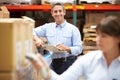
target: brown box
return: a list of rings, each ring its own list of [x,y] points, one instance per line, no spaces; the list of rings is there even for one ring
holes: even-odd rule
[[[41,4],[51,4],[46,0],[41,0]]]
[[[95,29],[97,25],[94,24],[96,23],[89,23],[85,25],[84,24],[83,32],[85,32],[83,33],[92,32],[96,33],[96,30]]]
[[[17,80],[17,78],[15,72],[4,72],[0,73],[0,80]]]
[[[8,72],[0,72],[0,80],[36,80],[34,76],[34,70],[31,64],[26,65],[25,67],[21,67],[20,70],[16,71]]]
[[[9,18],[9,14],[10,15],[8,10],[5,6],[1,6],[0,9],[0,18]]]
[[[98,24],[101,20],[102,19],[105,17],[105,12],[87,12],[86,15],[86,24]]]
[[[27,65],[25,57],[26,52],[27,54],[26,50],[27,52],[28,50],[32,52],[32,30],[34,26],[34,25],[35,24],[30,21],[26,19],[18,18],[12,18],[6,19],[2,18],[1,20],[0,18],[0,38],[1,36],[0,42],[1,46],[0,47],[0,71],[14,71],[19,70],[21,66],[23,66]],[[26,28],[26,26],[29,26],[29,28]],[[25,32],[26,31],[28,32]]]
[[[24,51],[23,53],[26,53],[24,55],[27,53],[33,53],[34,52],[33,47],[33,36],[32,32],[33,34],[33,29],[35,25],[35,21],[32,19],[25,16],[21,17],[24,19],[24,24],[23,22],[24,27],[23,34],[24,32],[24,36],[23,40],[24,38],[23,43],[24,41],[23,46],[23,50],[24,48],[23,52]],[[25,57],[23,57],[22,61],[23,59],[23,63],[24,61],[25,59],[25,64],[27,64],[28,62],[27,58],[26,60]],[[23,64],[23,65],[24,65],[24,64]]]

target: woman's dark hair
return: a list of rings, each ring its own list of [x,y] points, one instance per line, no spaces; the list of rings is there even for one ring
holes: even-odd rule
[[[101,32],[109,35],[115,37],[119,37],[120,39],[120,17],[114,16],[109,16],[107,17],[106,17],[100,21],[101,22],[97,25],[96,30],[98,33],[100,31]],[[120,44],[119,42],[119,46],[120,48]]]

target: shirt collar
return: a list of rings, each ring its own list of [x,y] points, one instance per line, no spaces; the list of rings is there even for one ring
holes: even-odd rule
[[[56,27],[59,26],[62,28],[66,25],[66,19],[62,24],[58,25],[57,25],[55,21]]]
[[[97,57],[97,59],[99,59],[103,58],[103,54],[102,51],[99,50]]]
[[[120,55],[118,58],[119,62],[120,60]]]
[[[99,51],[99,54],[97,55],[97,59],[104,59],[104,56],[102,51]],[[120,56],[117,58],[116,58],[119,62],[120,60]]]

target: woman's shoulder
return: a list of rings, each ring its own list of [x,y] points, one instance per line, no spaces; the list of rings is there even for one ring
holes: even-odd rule
[[[91,51],[80,57],[81,59],[87,61],[91,61],[97,59],[98,59],[98,56],[99,58],[102,54],[102,51],[98,50],[94,50],[96,51]]]
[[[86,56],[90,57],[88,56],[92,57],[96,56],[102,53],[102,51],[98,50],[93,50],[95,51],[90,51],[85,54],[84,56],[88,57]]]

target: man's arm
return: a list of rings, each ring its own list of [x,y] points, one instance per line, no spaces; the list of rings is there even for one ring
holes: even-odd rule
[[[73,46],[69,47],[71,48],[71,53],[75,55],[78,55],[82,53],[82,44],[81,35],[79,29],[77,27],[73,29],[73,35],[72,33],[73,37],[72,35]]]
[[[43,42],[38,36],[34,35],[33,36],[33,40],[34,40],[37,47],[41,47],[43,43]]]

